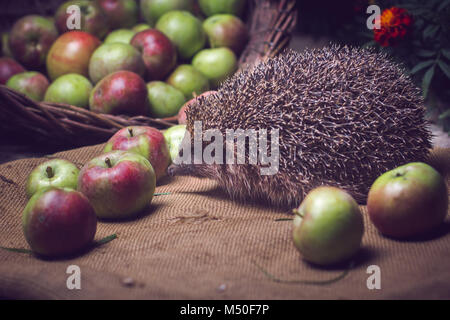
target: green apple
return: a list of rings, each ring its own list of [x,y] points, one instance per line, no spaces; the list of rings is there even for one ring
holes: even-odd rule
[[[77,167],[72,163],[63,159],[52,159],[41,164],[32,171],[28,177],[26,185],[26,192],[29,198],[30,197],[39,190],[51,187],[71,188],[76,190],[77,186],[77,182],[79,171]]]
[[[104,43],[111,43],[118,42],[126,44],[130,44],[131,39],[132,39],[137,32],[133,30],[127,29],[118,29],[113,31],[108,34],[104,41]]]
[[[186,125],[175,125],[164,131],[164,137],[166,141],[167,145],[169,149],[170,155],[172,162],[177,157],[179,152],[179,148],[184,137],[186,132]]]
[[[191,65],[180,65],[174,70],[167,80],[168,83],[179,90],[184,94],[187,99],[192,99],[194,92],[196,96],[204,92],[209,90],[209,81],[201,72],[196,69]]]
[[[129,44],[115,42],[113,43],[104,43],[94,51],[89,63],[89,76],[93,83],[97,83],[106,76],[117,71],[130,71],[135,73],[142,77],[145,72],[145,65],[139,51]]]
[[[441,175],[432,167],[424,163],[417,162],[403,165],[387,172],[376,179],[369,192],[367,205],[369,216],[372,222],[381,233],[387,236],[397,238],[407,238],[421,235],[431,231],[441,224],[447,215],[448,207],[448,193],[445,181]]]
[[[194,0],[140,0],[141,13],[146,21],[151,25],[155,25],[159,18],[169,11],[179,10],[183,10],[192,12],[194,7]]]
[[[230,49],[226,48],[215,48],[211,49],[205,49],[196,54],[192,61],[192,66],[198,70],[207,77],[212,88],[217,88],[219,85],[221,83],[235,72],[237,68],[237,60],[235,54]]]
[[[56,11],[54,17],[54,22],[60,34],[71,31],[73,30],[68,22],[73,19],[72,12],[68,7],[76,6],[80,9],[79,11],[80,27],[79,31],[87,32],[101,39],[108,33],[109,29],[108,18],[103,10],[99,5],[97,1],[83,0],[73,0],[62,3]]]
[[[203,27],[207,35],[209,43],[211,48],[223,47],[227,47],[233,50],[236,55],[240,55],[248,41],[248,31],[245,25],[238,17],[228,14],[219,14],[207,18],[203,23]]]
[[[81,75],[77,74],[67,74],[57,78],[48,88],[45,95],[44,100],[48,102],[62,103],[71,105],[79,107],[88,108],[89,104],[89,100],[90,94],[93,88],[92,84],[88,79]]]
[[[320,187],[311,191],[305,198],[298,209],[293,211],[297,214],[294,220],[293,238],[295,247],[298,249],[304,259],[314,264],[325,266],[340,263],[352,257],[359,250],[364,231],[364,227],[362,215],[356,202],[349,194],[342,190],[334,187]]]
[[[151,29],[151,26],[149,24],[141,23],[142,24],[138,24],[133,27],[132,30],[136,33],[146,30]]]
[[[42,74],[38,72],[32,71],[15,74],[9,78],[5,85],[19,92],[24,94],[31,99],[39,102],[43,100],[46,91],[49,85],[47,78]]]
[[[246,0],[199,0],[198,2],[201,9],[204,14],[208,17],[217,14],[226,13],[236,15],[241,15],[245,5]]]
[[[190,59],[193,55],[204,47],[206,40],[206,36],[200,20],[187,11],[172,11],[163,15],[158,21],[156,25],[156,28],[165,34],[173,43],[177,49],[179,57],[186,60]]]
[[[147,84],[148,94],[150,105],[150,110],[152,115],[159,118],[163,118],[172,116],[176,115],[181,107],[182,107],[186,100],[183,92],[164,82],[158,81],[152,81]]]

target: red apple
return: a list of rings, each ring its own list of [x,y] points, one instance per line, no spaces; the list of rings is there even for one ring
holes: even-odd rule
[[[49,77],[53,80],[64,74],[75,73],[88,77],[89,60],[94,51],[101,43],[98,38],[88,33],[80,31],[71,31],[63,34],[55,41],[51,48],[47,57],[47,69]]]
[[[68,28],[67,23],[72,13],[67,13],[68,7],[75,5],[80,8],[81,20],[81,28],[77,31],[83,31],[91,34],[101,39],[105,36],[109,29],[106,16],[102,10],[97,3],[93,1],[83,0],[76,0],[72,1],[68,1],[62,4],[58,9],[55,14],[55,23],[60,33],[71,31],[75,31]]]
[[[148,114],[149,110],[147,88],[143,79],[135,73],[128,71],[118,71],[108,75],[99,82],[97,84],[92,91],[89,99],[90,110],[99,113],[116,114],[139,115],[143,115]]]
[[[200,97],[205,97],[211,94],[213,94],[217,92],[218,91],[210,90],[212,91],[207,91],[194,98],[193,98],[185,103],[179,111],[177,116],[179,125],[180,124],[186,124],[186,109]]]
[[[140,51],[147,70],[147,77],[151,80],[160,80],[165,78],[176,65],[177,58],[175,46],[172,43],[163,33],[155,29],[149,29],[137,33],[131,40],[130,44]]]
[[[138,6],[135,0],[96,0],[97,3],[102,10],[105,14],[107,18],[110,28],[114,29],[125,28],[130,28],[134,26],[137,22],[139,17],[139,13]]]
[[[368,196],[367,205],[369,216],[372,222],[381,233],[387,236],[397,238],[406,238],[418,236],[431,231],[443,222],[448,212],[448,193],[445,181],[441,175],[433,168],[427,164],[418,162],[419,163],[410,163],[396,168],[385,173],[376,179],[369,192]]]
[[[149,161],[139,154],[125,151],[113,151],[95,158],[88,162],[82,169],[79,175],[78,188],[89,200],[93,206],[98,217],[108,219],[120,219],[132,217],[136,215],[146,207],[150,205],[155,189],[156,180],[154,171]]]
[[[29,98],[39,102],[43,100],[44,96],[49,85],[49,82],[46,77],[42,74],[38,72],[32,71],[17,74],[13,76],[8,80],[6,85],[11,88],[28,96]]]
[[[53,188],[39,190],[32,197],[28,203],[23,213],[22,222],[24,235],[32,250],[39,255],[52,257],[76,253],[91,243],[95,236],[97,224],[97,219],[93,207],[82,193],[69,188]]]
[[[17,60],[25,66],[29,68],[37,68],[41,66],[45,63],[48,52],[53,43],[58,38],[58,33],[52,21],[41,16],[35,15],[29,15],[18,20],[13,26],[9,36],[9,47],[16,60]]]
[[[18,73],[26,72],[22,65],[19,64],[19,63],[12,59],[7,57],[0,57],[0,84],[6,84],[6,83],[10,77]]]
[[[157,180],[166,174],[166,170],[170,162],[170,154],[163,135],[160,131],[154,128],[146,126],[131,126],[119,130],[107,143],[104,149],[104,152],[109,152],[113,150],[121,150],[134,152],[143,156],[149,160],[155,172]]]

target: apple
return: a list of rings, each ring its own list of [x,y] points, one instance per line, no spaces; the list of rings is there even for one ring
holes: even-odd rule
[[[79,171],[77,167],[72,163],[63,159],[52,159],[41,164],[35,168],[33,170],[28,177],[26,184],[26,192],[28,197],[30,197],[40,190],[50,187],[68,188],[75,189],[77,188],[77,183]]]
[[[86,77],[89,77],[88,70],[90,57],[101,42],[98,38],[88,33],[80,31],[72,31],[63,34],[55,41],[51,48],[47,57],[47,70],[49,77],[53,80],[65,74],[74,73],[80,74]]]
[[[187,11],[170,11],[162,16],[158,21],[156,25],[156,28],[161,31],[170,39],[177,49],[178,56],[182,59],[186,60],[190,59],[193,55],[204,47],[206,40],[206,36],[203,30],[202,24],[200,20]]]
[[[199,0],[198,2],[201,10],[207,17],[217,14],[226,13],[234,15],[241,15],[247,0],[225,0],[227,1],[221,0]]]
[[[91,83],[88,79],[81,75],[77,74],[66,74],[56,79],[48,88],[45,94],[44,101],[49,102],[60,103],[67,104],[79,107],[86,108],[89,106],[89,97],[93,87]]]
[[[99,82],[97,84],[91,92],[89,102],[90,110],[99,113],[137,115],[146,115],[149,111],[147,89],[145,82],[138,74],[128,71],[118,71],[108,75]]]
[[[138,24],[133,27],[132,30],[136,32],[136,33],[149,29],[151,29],[151,26],[147,24],[143,23],[139,24]]]
[[[92,243],[96,232],[97,224],[97,219],[93,207],[85,196],[78,191],[68,188],[52,188],[40,190],[33,195],[24,209],[22,216],[22,226],[25,237],[33,252],[42,256],[51,257],[68,255],[76,253],[85,248]]]
[[[138,6],[135,0],[95,0],[106,16],[108,23],[111,29],[130,28],[137,23],[139,16],[139,11]]]
[[[170,11],[178,10],[193,11],[194,5],[194,0],[140,0],[140,6],[141,12],[144,18],[148,24],[153,25],[158,21],[161,16]]]
[[[26,67],[31,68],[39,68],[45,63],[47,55],[53,43],[58,38],[58,33],[54,25],[50,20],[38,15],[28,15],[18,20],[13,26],[9,35],[9,47],[15,59],[21,63]]]
[[[179,111],[178,114],[177,119],[179,124],[186,124],[186,109],[200,97],[205,97],[211,94],[213,94],[217,92],[218,91],[211,90],[213,91],[207,91],[201,94],[185,103]]]
[[[177,120],[178,124],[186,124],[187,122],[186,110],[187,108],[187,103],[180,108],[180,109],[177,115]],[[193,100],[192,98],[190,101]]]
[[[146,126],[130,126],[120,130],[113,135],[105,145],[104,152],[109,152],[115,150],[120,150],[137,153],[149,160],[154,170],[157,181],[158,179],[166,175],[166,170],[170,162],[170,154],[163,135],[160,131],[154,128]]]
[[[1,42],[2,40],[2,56],[6,57],[13,58],[13,55],[10,49],[9,44],[9,35],[7,32],[3,32]]]
[[[364,227],[362,215],[356,202],[347,192],[337,188],[324,186],[315,189],[308,193],[298,209],[293,211],[297,214],[294,220],[293,236],[294,244],[305,260],[315,264],[324,266],[336,264],[349,259],[359,250],[364,231]]]
[[[116,150],[99,156],[91,160],[84,166],[80,172],[78,183],[78,190],[85,195],[93,206],[97,217],[104,219],[122,219],[134,217],[144,209],[150,205],[155,190],[156,182],[155,173],[149,161],[139,154],[130,152]]]
[[[105,36],[109,29],[107,21],[107,17],[99,6],[95,1],[83,0],[76,0],[72,1],[68,1],[63,3],[57,10],[54,17],[56,25],[60,33],[62,33],[75,30],[68,29],[68,22],[71,18],[71,13],[67,11],[68,7],[75,5],[80,8],[81,19],[80,28],[78,31],[83,31],[91,34],[101,39]]]
[[[407,238],[421,235],[431,231],[441,224],[447,215],[448,205],[448,193],[445,181],[441,175],[433,168],[425,163],[416,162],[400,166],[383,174],[374,182],[369,191],[367,205],[369,216],[372,222],[381,233],[387,236],[395,238]]]
[[[198,95],[204,92],[209,90],[209,81],[201,72],[196,69],[191,65],[181,65],[176,68],[168,78],[166,83],[168,83],[182,92],[187,99],[193,98],[193,94]]]
[[[43,74],[33,71],[15,74],[7,81],[6,86],[24,94],[31,99],[39,102],[43,100],[46,91],[49,85],[49,82]]]
[[[145,66],[140,54],[134,47],[128,44],[120,43],[114,42],[116,43],[104,43],[94,51],[89,63],[89,77],[95,84],[109,74],[119,71],[124,70],[133,72],[141,76],[143,76],[145,72]]]
[[[228,14],[219,14],[210,17],[203,22],[203,28],[205,31],[211,48],[227,47],[234,51],[235,54],[239,56],[245,47],[248,41],[248,30],[242,20],[235,16]]]
[[[129,29],[118,29],[109,33],[106,38],[105,37],[104,43],[111,43],[118,42],[126,44],[130,44],[131,39],[133,38],[136,33],[137,32]]]
[[[219,48],[205,49],[197,53],[194,57],[192,61],[193,67],[200,71],[204,75],[208,78],[209,82],[213,88],[217,88],[220,84],[235,72],[237,68],[237,60],[235,55],[232,50],[225,48]]]
[[[25,72],[25,70],[23,66],[11,58],[7,57],[0,57],[0,84],[1,84],[5,85],[9,78],[10,78],[14,75],[20,73]]]
[[[186,132],[186,125],[175,125],[164,131],[164,137],[168,146],[170,154],[171,160],[172,162],[177,157],[179,153],[179,149]]]
[[[183,92],[164,82],[158,81],[153,81],[147,84],[149,102],[150,106],[150,113],[155,117],[159,118],[163,118],[172,116],[176,115],[185,102],[186,101]]]
[[[151,80],[157,80],[164,79],[168,74],[171,71],[175,68],[177,60],[176,49],[170,40],[161,32],[155,29],[148,29],[150,30],[145,30],[138,33],[133,37],[130,43],[141,53],[147,72],[147,77]]]

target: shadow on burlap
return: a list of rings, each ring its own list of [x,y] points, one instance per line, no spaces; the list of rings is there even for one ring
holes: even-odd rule
[[[399,242],[380,236],[368,219],[364,206],[365,233],[362,248],[355,259],[355,265],[344,279],[328,285],[283,284],[274,282],[259,270],[256,263],[281,279],[327,280],[340,275],[345,268],[321,269],[313,267],[302,260],[291,242],[292,222],[275,220],[292,217],[288,212],[259,206],[236,203],[226,198],[213,181],[184,177],[169,180],[155,191],[171,193],[155,197],[149,210],[136,220],[117,223],[99,221],[96,240],[115,233],[119,238],[78,256],[61,260],[42,260],[32,255],[0,250],[0,297],[8,298],[81,299],[348,299],[375,299],[418,298],[423,299],[450,298],[450,219],[433,235],[422,241]],[[0,247],[28,248],[21,229],[21,213],[27,202],[24,187],[27,176],[35,166],[49,158],[16,160],[0,166]],[[102,146],[92,146],[60,153],[53,156],[73,161],[79,167],[102,151]],[[430,163],[443,173],[450,172],[450,149],[434,150]],[[66,269],[71,264],[81,268],[81,290],[68,290]],[[381,268],[381,290],[368,290],[367,285],[367,268],[372,264]]]

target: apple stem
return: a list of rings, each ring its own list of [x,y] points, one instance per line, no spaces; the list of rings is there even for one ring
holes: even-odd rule
[[[54,173],[51,167],[49,166],[47,166],[46,170],[47,176],[48,178],[52,178],[54,175]]]
[[[132,128],[128,128],[128,131],[131,137],[133,137],[133,129]]]
[[[105,162],[109,168],[112,168],[112,164],[110,158],[106,158],[105,161]]]
[[[302,218],[304,218],[303,214],[298,211],[300,210],[296,209],[294,209],[293,208],[292,213]]]

